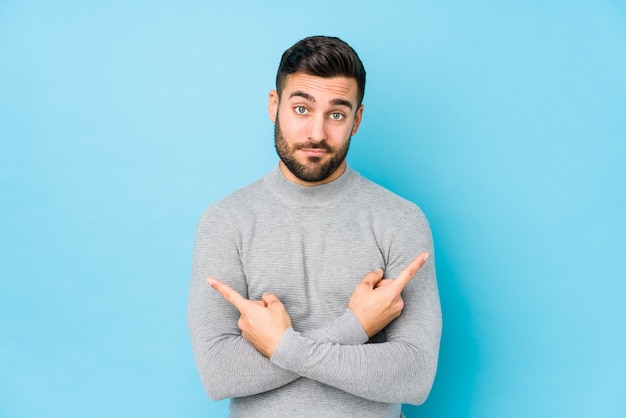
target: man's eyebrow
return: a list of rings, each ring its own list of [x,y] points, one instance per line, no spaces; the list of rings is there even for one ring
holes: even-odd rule
[[[308,93],[299,90],[292,92],[289,96],[289,98],[296,97],[300,97],[308,101],[315,103],[316,99]],[[334,106],[343,106],[347,107],[351,110],[353,109],[353,105],[349,100],[343,99],[334,99],[329,103]]]
[[[345,106],[349,108],[351,111],[353,108],[353,106],[351,102],[347,100],[343,99],[333,99],[331,102],[332,105],[337,106]]]
[[[308,101],[313,102],[315,102],[316,101],[314,97],[307,93],[300,91],[295,91],[290,94],[289,98],[296,97],[301,97]]]

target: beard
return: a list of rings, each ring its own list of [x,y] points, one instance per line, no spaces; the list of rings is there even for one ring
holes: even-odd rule
[[[302,181],[313,183],[320,182],[326,179],[337,170],[344,161],[347,155],[350,143],[351,137],[349,137],[347,142],[338,149],[334,149],[327,144],[326,140],[318,142],[306,142],[294,145],[291,148],[285,139],[280,127],[279,120],[277,116],[274,130],[275,148],[281,160],[292,174]],[[308,157],[306,162],[303,163],[297,160],[295,154],[298,149],[324,149],[329,157],[324,163],[322,157]]]

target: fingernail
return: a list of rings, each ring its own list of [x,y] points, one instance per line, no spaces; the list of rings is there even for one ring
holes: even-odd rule
[[[424,257],[424,261],[425,261],[429,258],[429,254],[427,252]]]
[[[213,287],[213,282],[211,278],[208,278],[207,281],[208,285],[212,287]]]

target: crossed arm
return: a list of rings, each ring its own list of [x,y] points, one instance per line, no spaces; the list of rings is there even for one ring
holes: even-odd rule
[[[239,253],[230,235],[221,228],[214,228],[215,222],[227,222],[211,212],[209,222],[200,222],[195,246],[189,306],[189,325],[196,362],[207,393],[213,399],[248,396],[278,388],[302,377],[309,378],[363,398],[383,402],[421,403],[427,395],[435,373],[441,324],[440,310],[433,263],[423,255],[412,261],[406,257],[408,247],[416,251],[432,251],[432,241],[427,239],[418,243],[411,239],[418,228],[427,228],[427,224],[403,224],[404,235],[392,245],[404,251],[389,249],[393,256],[388,260],[387,273],[395,273],[396,281],[384,279],[381,270],[368,273],[355,288],[344,313],[318,328],[295,331],[291,328],[289,315],[276,296],[265,294],[260,301],[248,300],[247,286]],[[378,344],[365,344],[370,336],[385,327],[386,342]],[[230,279],[227,286],[218,279],[210,279],[212,286],[206,284],[208,274]],[[410,280],[418,269],[415,279]]]
[[[404,306],[401,292],[424,264],[429,257],[428,253],[422,253],[413,260],[400,274],[395,280],[383,279],[384,273],[381,269],[368,273],[356,287],[350,299],[348,307],[356,316],[368,337],[372,337],[400,315]],[[206,281],[240,312],[238,326],[244,339],[251,343],[264,357],[271,358],[285,331],[291,327],[291,320],[285,307],[276,295],[269,293],[263,294],[262,300],[252,301],[245,298],[227,285],[213,277],[209,277]]]

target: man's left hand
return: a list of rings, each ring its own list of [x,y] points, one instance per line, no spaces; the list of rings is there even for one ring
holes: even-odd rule
[[[240,312],[240,318],[237,325],[241,329],[243,338],[250,342],[260,353],[269,358],[271,357],[282,336],[287,328],[291,327],[291,320],[284,306],[275,294],[264,293],[261,301],[251,301],[243,297],[232,288],[213,277],[209,277],[207,281],[210,286],[217,291]]]

